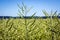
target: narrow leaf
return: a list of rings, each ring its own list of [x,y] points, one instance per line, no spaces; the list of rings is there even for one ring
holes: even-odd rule
[[[44,16],[49,16],[49,14],[44,10],[41,11],[46,15]]]

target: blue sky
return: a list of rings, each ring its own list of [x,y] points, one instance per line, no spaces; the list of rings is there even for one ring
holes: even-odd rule
[[[56,9],[59,13],[60,9],[60,0],[0,0],[0,16],[18,16],[17,13],[18,13],[18,9],[19,9],[17,5],[18,2],[20,6],[23,1],[25,5],[26,3],[26,6],[30,8],[32,5],[33,9],[27,14],[29,16],[33,14],[35,12],[36,12],[36,16],[44,16],[44,13],[43,15],[42,10],[45,10],[50,13],[51,9],[52,11],[56,11]]]

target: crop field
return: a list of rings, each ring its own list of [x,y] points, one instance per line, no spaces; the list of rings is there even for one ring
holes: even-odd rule
[[[31,8],[27,8],[22,2],[22,6],[19,6],[19,4],[18,4],[19,10],[18,8],[18,13],[17,13],[20,18],[16,17],[18,18],[11,18],[7,17],[7,19],[4,19],[4,16],[1,20],[0,18],[0,40],[60,40],[60,19],[58,18],[60,15],[58,15],[60,14],[56,12],[58,11],[52,12],[51,10],[51,13],[47,12],[44,10],[42,10],[42,11],[45,16],[46,17],[48,18],[44,18],[46,19],[40,17],[38,18],[39,17],[34,18],[36,13],[35,11],[30,17],[30,19],[28,18],[24,18],[27,17],[27,13],[31,10]],[[58,17],[57,17],[57,16],[58,16]]]
[[[28,19],[21,19],[15,18],[17,19],[11,18],[9,19],[0,19],[0,40],[60,40],[60,19],[56,18],[51,19],[49,18],[44,19],[42,18],[34,19],[36,18]]]

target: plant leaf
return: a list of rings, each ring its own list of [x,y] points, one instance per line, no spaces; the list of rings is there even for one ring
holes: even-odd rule
[[[55,11],[53,15],[53,16],[57,16],[57,11]]]
[[[30,17],[33,18],[35,16],[36,12]]]
[[[46,15],[44,16],[49,16],[49,14],[44,10],[41,11]]]

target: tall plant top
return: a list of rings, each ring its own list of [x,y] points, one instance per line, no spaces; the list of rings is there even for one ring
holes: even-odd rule
[[[28,8],[23,2],[21,7],[19,4],[17,4],[19,8],[18,11],[18,15],[23,18],[24,17],[26,17],[28,13],[32,8],[33,7],[29,8]],[[36,12],[31,16],[33,17],[36,13]]]

